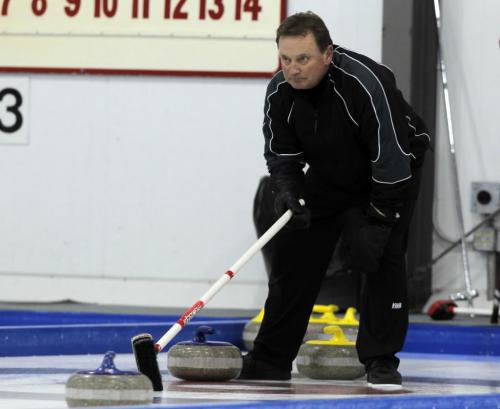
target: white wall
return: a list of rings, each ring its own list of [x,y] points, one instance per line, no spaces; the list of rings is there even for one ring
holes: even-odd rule
[[[500,96],[500,55],[499,51],[500,3],[496,0],[485,0],[478,2],[464,0],[442,1],[443,51],[447,69],[452,116],[462,203],[466,232],[482,220],[482,216],[470,212],[470,189],[472,181],[485,181],[500,182],[500,136],[497,123],[500,112],[498,101]],[[453,189],[451,161],[441,88],[439,90],[436,147],[435,223],[445,236],[454,240],[459,237],[459,227],[457,220],[455,194]],[[446,256],[434,267],[433,288],[436,293],[432,299],[446,297],[449,293],[465,289],[462,264],[459,246],[453,253]],[[475,305],[480,306],[486,304],[486,255],[469,249],[469,255],[473,287],[480,291],[481,297],[475,301]],[[434,255],[439,253],[450,244],[442,241],[436,235],[434,243]],[[441,85],[441,76],[437,81]]]
[[[261,132],[263,101],[267,80],[253,79],[64,75],[0,74],[1,79],[20,77],[30,79],[29,141],[27,145],[0,145],[0,289],[0,301],[54,301],[68,299],[84,302],[174,307],[189,307],[256,240],[252,218],[252,202],[259,178],[266,173]],[[379,61],[381,53],[382,0],[332,1],[289,0],[289,14],[311,8],[325,19],[335,42],[368,54]],[[260,255],[243,269],[222,293],[212,300],[209,306],[229,308],[260,308],[266,296],[266,275]]]

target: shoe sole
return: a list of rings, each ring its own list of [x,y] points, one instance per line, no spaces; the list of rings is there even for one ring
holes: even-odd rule
[[[368,387],[375,389],[387,391],[393,391],[400,390],[403,388],[402,385],[394,384],[378,384],[368,383]]]

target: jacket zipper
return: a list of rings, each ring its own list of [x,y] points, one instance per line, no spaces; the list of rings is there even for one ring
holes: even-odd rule
[[[318,119],[318,112],[316,111],[314,111],[314,133],[315,137],[317,135]]]

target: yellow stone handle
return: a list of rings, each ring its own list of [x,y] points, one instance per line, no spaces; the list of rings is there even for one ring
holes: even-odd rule
[[[338,311],[339,309],[339,307],[337,305],[333,304],[325,305],[317,304],[313,306],[313,310],[311,311],[314,313],[334,313]]]
[[[264,315],[264,308],[262,308],[258,314],[253,318],[251,320],[252,323],[258,323],[256,324],[262,323]]]
[[[328,305],[314,305],[311,316],[308,323],[315,324],[330,324],[337,323],[338,319],[334,313],[339,310],[339,306],[332,304]],[[320,316],[314,316],[314,313],[319,314],[323,314]]]
[[[311,315],[309,322],[317,324],[329,324],[336,323],[339,319],[333,314],[340,309],[338,306],[333,304],[327,305],[322,305],[318,304],[313,306],[312,314],[323,314],[319,317],[315,317],[314,315]],[[262,322],[264,315],[264,309],[263,307],[256,316],[251,319],[251,322],[258,324]]]
[[[313,345],[336,346],[354,346],[355,342],[351,341],[345,337],[344,333],[340,326],[335,325],[326,326],[322,331],[326,334],[332,334],[333,336],[328,340],[311,340],[305,343]]]
[[[346,311],[346,312],[343,318],[339,320],[339,325],[346,325],[359,326],[359,322],[356,317],[356,309],[353,307],[349,307]]]

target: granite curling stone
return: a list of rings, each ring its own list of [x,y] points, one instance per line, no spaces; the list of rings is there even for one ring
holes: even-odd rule
[[[308,327],[304,340],[314,339],[318,333],[321,333],[325,325],[331,325],[339,319],[334,316],[334,312],[338,311],[338,307],[335,305],[320,305],[318,304],[313,306],[313,308]],[[257,315],[245,324],[242,337],[245,348],[250,352],[253,348],[253,342],[257,335],[264,317],[264,308]]]
[[[300,347],[296,362],[298,371],[303,376],[314,379],[349,380],[359,378],[365,374],[365,367],[359,362],[357,352],[355,346],[355,342],[348,340],[339,326],[328,326],[324,328],[324,334],[334,334],[330,340],[309,340]]]
[[[105,354],[101,365],[95,371],[80,371],[70,376],[66,383],[65,393],[67,405],[71,407],[103,406],[126,405],[133,405],[144,404],[153,402],[153,388],[151,382],[148,377],[140,373],[131,371],[122,371],[116,368],[114,362],[115,352],[109,351]]]
[[[259,331],[264,315],[264,309],[261,309],[259,313],[253,318],[245,324],[242,336],[245,348],[249,351],[253,349],[253,342],[257,335]]]
[[[240,350],[235,346],[227,342],[222,342],[206,341],[206,334],[214,334],[214,330],[210,327],[206,326],[200,326],[197,330],[195,336],[192,341],[179,342],[168,350],[167,367],[170,373],[174,376],[181,379],[193,381],[225,381],[238,377],[242,368],[242,358]]]

